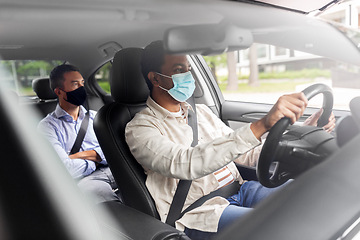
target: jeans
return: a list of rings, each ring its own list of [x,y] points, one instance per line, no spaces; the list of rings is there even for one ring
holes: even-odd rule
[[[274,188],[267,188],[263,186],[257,181],[248,181],[241,185],[239,192],[227,198],[230,203],[230,205],[226,207],[221,216],[219,222],[218,227],[218,231],[222,231],[224,229],[232,223],[246,214],[251,211],[253,207],[263,199],[279,189],[281,186]],[[185,228],[185,234],[193,240],[200,240],[209,239],[217,233],[214,232],[203,232],[195,229],[191,229]]]
[[[117,187],[116,183],[112,174],[108,166],[102,166],[97,168],[94,172],[87,176],[79,180],[77,184],[81,191],[83,193],[90,196],[94,203],[96,204],[107,201],[122,201],[119,197],[114,191]]]

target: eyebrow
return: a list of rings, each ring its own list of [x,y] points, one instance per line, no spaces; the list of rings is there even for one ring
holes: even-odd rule
[[[83,79],[81,80],[73,80],[71,81],[72,83],[77,82],[86,81]]]
[[[186,67],[186,65],[185,64],[177,63],[172,66],[173,68],[178,66],[182,67]],[[189,64],[188,67],[191,67],[191,64]]]

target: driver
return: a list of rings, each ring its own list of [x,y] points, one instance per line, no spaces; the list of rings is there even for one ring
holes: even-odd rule
[[[185,55],[167,55],[164,50],[162,41],[154,41],[144,49],[141,62],[142,72],[150,91],[150,95],[147,101],[147,108],[138,113],[127,125],[125,134],[127,142],[133,155],[145,170],[147,175],[146,186],[154,199],[162,221],[165,222],[179,179],[186,179],[193,180],[184,205],[184,209],[203,196],[217,189],[233,183],[240,185],[238,193],[227,198],[217,197],[208,200],[202,205],[188,212],[175,223],[177,229],[183,231],[192,239],[206,239],[222,229],[251,210],[252,207],[277,189],[263,187],[258,181],[243,181],[234,163],[255,167],[261,150],[262,136],[279,120],[284,117],[290,118],[293,124],[303,113],[307,105],[307,100],[302,92],[281,96],[266,116],[255,122],[246,125],[234,131],[226,125],[205,105],[196,104],[196,109],[198,125],[198,143],[195,147],[191,147],[193,135],[191,127],[187,123],[188,112],[193,111],[190,105],[185,102],[192,94],[195,87],[190,65]],[[331,131],[335,125],[335,120],[332,114],[325,129]],[[321,112],[308,119],[306,124],[316,124]]]

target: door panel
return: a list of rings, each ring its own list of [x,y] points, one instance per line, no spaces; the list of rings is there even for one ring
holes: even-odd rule
[[[229,125],[232,129],[236,129],[242,126],[247,123],[253,122],[260,119],[267,114],[270,110],[272,106],[271,104],[250,103],[234,101],[223,101],[221,109],[221,117],[223,121]],[[305,120],[319,109],[315,108],[306,108],[304,115],[293,125],[297,126],[302,125]],[[349,115],[349,112],[344,110],[333,110],[335,115],[336,119],[338,119],[344,116]],[[290,129],[293,127],[291,126],[288,128]]]

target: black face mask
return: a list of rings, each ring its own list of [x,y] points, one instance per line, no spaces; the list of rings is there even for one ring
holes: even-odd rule
[[[63,99],[70,103],[77,106],[83,105],[86,99],[87,95],[86,91],[83,85],[75,90],[67,92],[66,91],[62,90],[65,92],[66,92],[67,97],[67,101],[66,99]]]

